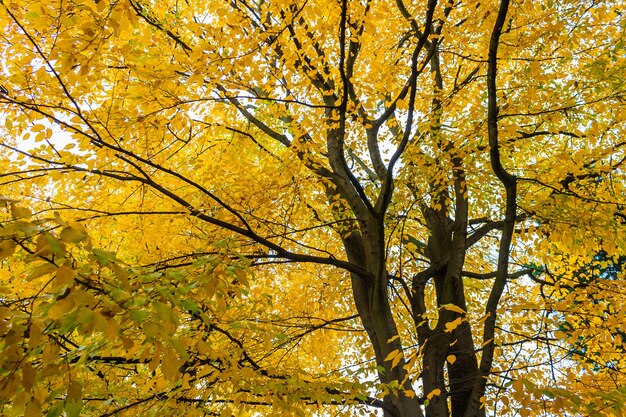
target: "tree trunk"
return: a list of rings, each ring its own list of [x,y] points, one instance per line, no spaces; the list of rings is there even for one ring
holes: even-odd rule
[[[411,382],[407,377],[406,363],[403,357],[393,368],[391,361],[385,361],[386,357],[393,351],[403,352],[401,340],[396,337],[398,333],[389,302],[387,291],[388,277],[383,267],[383,274],[373,272],[382,270],[376,259],[385,259],[378,256],[373,259],[372,255],[381,255],[378,251],[374,250],[378,245],[375,241],[364,242],[361,233],[355,232],[348,237],[344,239],[344,245],[349,261],[358,265],[371,272],[372,276],[364,277],[351,273],[351,279],[354,301],[360,318],[374,349],[376,364],[379,370],[378,376],[381,383],[388,384],[393,381],[401,383],[404,390],[413,390]],[[406,396],[402,391],[398,391],[397,395],[391,392],[384,398],[384,402],[389,406],[384,413],[385,417],[423,417],[418,399]],[[367,236],[376,237],[368,232]]]

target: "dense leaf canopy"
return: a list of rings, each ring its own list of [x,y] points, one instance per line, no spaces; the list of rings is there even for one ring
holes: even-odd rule
[[[113,416],[161,415],[458,417],[503,416],[622,416],[626,402],[626,174],[626,48],[626,9],[623,0],[450,0],[0,0],[0,113],[4,121],[0,134],[0,413],[9,416]]]

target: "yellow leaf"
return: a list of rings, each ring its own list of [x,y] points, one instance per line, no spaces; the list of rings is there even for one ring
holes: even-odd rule
[[[450,322],[445,323],[445,332],[449,332],[447,333],[454,331],[462,322],[464,320],[460,317],[458,317],[458,318]]]
[[[37,347],[41,341],[42,339],[42,330],[40,326],[35,322],[31,322],[28,335],[29,339],[28,345],[31,350]]]
[[[466,313],[465,310],[464,310],[458,306],[453,304],[445,304],[441,307],[449,311],[452,311],[460,314],[464,314]]]
[[[24,416],[27,417],[39,417],[43,415],[39,401],[35,398],[33,398],[26,408],[24,412]]]
[[[122,288],[126,290],[130,290],[131,289],[130,284],[126,270],[116,263],[113,263],[109,265],[114,272],[117,278],[120,282],[122,284]]]
[[[76,243],[82,241],[86,236],[85,229],[81,226],[80,228],[76,227],[77,223],[73,221],[73,224],[63,228],[59,236],[62,241],[69,243]]]
[[[153,379],[155,388],[158,391],[162,391],[164,388],[166,384],[166,381],[162,374],[157,376],[157,377]]]
[[[32,281],[36,279],[49,274],[53,272],[57,269],[55,265],[46,262],[46,263],[39,264],[39,265],[35,267],[31,273],[27,278],[28,281]]]
[[[98,303],[98,299],[92,294],[83,290],[73,291],[73,300],[76,305],[80,305],[90,307],[92,307]]]
[[[395,368],[398,364],[403,358],[403,354],[400,352],[398,352],[398,353],[394,358],[392,361],[391,366],[391,368]]]
[[[400,335],[396,335],[392,337],[387,340],[387,343],[390,343],[400,338]]]
[[[24,362],[22,366],[22,384],[24,388],[28,391],[30,391],[34,385],[37,373],[35,369],[30,362]]]
[[[246,271],[242,269],[237,268],[236,270],[235,268],[235,274],[237,278],[237,279],[243,286],[248,287],[250,286]]]
[[[73,309],[74,303],[71,298],[67,297],[59,301],[54,302],[48,311],[47,317],[53,320],[57,320],[62,318],[69,312]]]
[[[7,258],[13,254],[17,246],[17,245],[14,241],[10,240],[5,240],[1,242],[0,243],[0,260]]]
[[[438,387],[427,394],[427,399],[430,400],[434,397],[440,395],[442,391]]]
[[[55,277],[55,283],[62,286],[64,285],[68,285],[72,284],[74,280],[74,271],[71,267],[63,265],[57,269]]]
[[[451,365],[455,363],[457,358],[456,357],[455,355],[448,355],[446,359],[447,359],[447,362]]]
[[[385,357],[384,361],[389,361],[391,360],[401,353],[397,349],[392,351]]]
[[[172,348],[166,347],[161,358],[161,370],[164,376],[168,380],[173,381],[179,378],[180,373],[179,369],[182,363],[177,356]]]
[[[31,216],[33,214],[32,213],[29,209],[17,206],[16,204],[11,204],[11,213],[14,219],[26,218]]]
[[[88,233],[87,232],[84,226],[80,223],[76,221],[72,220],[68,221],[68,226],[84,234]]]
[[[44,235],[39,235],[36,241],[36,250],[35,254],[42,257],[47,257],[50,253],[50,247],[49,242],[46,236]]]
[[[68,388],[67,395],[68,400],[76,402],[80,401],[82,398],[82,388],[81,384],[76,381],[71,381],[69,384]]]
[[[182,389],[189,389],[190,387],[189,381],[190,377],[190,375],[189,373],[185,373],[183,376],[181,385]]]

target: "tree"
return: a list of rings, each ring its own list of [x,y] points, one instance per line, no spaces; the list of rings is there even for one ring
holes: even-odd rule
[[[3,57],[0,99],[4,116],[2,202],[7,208],[0,231],[3,288],[0,398],[6,415],[316,415],[353,415],[378,411],[386,417],[515,415],[620,415],[625,399],[622,272],[576,285],[577,275],[600,252],[616,262],[626,252],[624,200],[624,2],[566,1],[294,1],[35,1],[1,0]],[[573,355],[572,347],[583,340],[586,349]],[[586,325],[564,329],[562,322]]]

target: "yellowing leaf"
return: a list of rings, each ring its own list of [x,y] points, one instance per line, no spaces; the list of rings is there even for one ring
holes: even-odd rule
[[[75,290],[72,294],[73,301],[76,305],[80,305],[84,306],[91,307],[95,306],[99,301],[94,295],[89,292],[82,290]]]
[[[455,363],[457,359],[455,355],[448,355],[446,359],[449,364],[451,365]]]
[[[179,369],[183,362],[179,360],[173,349],[168,347],[164,349],[163,354],[161,358],[161,370],[164,376],[168,380],[173,381],[179,378],[180,373]]]
[[[49,242],[46,236],[44,235],[39,235],[37,239],[36,240],[36,250],[35,255],[43,257],[47,257],[50,253],[51,252]]]
[[[64,227],[60,233],[59,238],[63,241],[69,243],[76,243],[86,238],[86,234],[85,230],[82,226],[79,228],[77,227],[77,223],[73,222],[72,225]]]
[[[250,284],[248,278],[247,274],[248,275],[246,271],[242,269],[236,268],[234,272],[236,276],[238,281],[245,287],[249,287]]]
[[[46,262],[36,266],[28,277],[27,279],[28,281],[32,281],[43,276],[45,276],[57,270],[56,266],[50,263]]]
[[[66,413],[67,417],[80,417],[83,406],[83,402],[81,401],[66,400],[64,403],[64,409]],[[69,393],[68,396],[69,398]]]
[[[76,381],[71,381],[69,384],[67,392],[67,396],[68,400],[76,402],[80,401],[82,398],[82,387],[80,383]]]
[[[111,263],[110,266],[113,270],[117,278],[120,282],[122,286],[123,289],[128,290],[130,289],[130,284],[128,276],[128,274],[125,269],[116,263]]]

